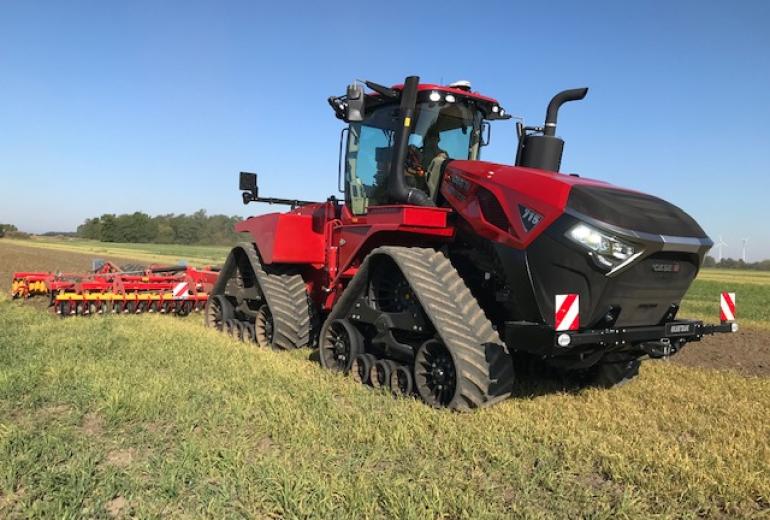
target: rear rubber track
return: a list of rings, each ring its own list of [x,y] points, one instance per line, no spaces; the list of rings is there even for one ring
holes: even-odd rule
[[[311,331],[311,312],[307,296],[305,283],[297,267],[284,265],[263,265],[254,245],[250,243],[239,243],[232,249],[211,294],[224,294],[227,282],[236,273],[236,267],[244,268],[242,254],[248,262],[259,286],[259,290],[267,304],[273,318],[273,346],[282,349],[291,349],[305,347],[310,343]]]

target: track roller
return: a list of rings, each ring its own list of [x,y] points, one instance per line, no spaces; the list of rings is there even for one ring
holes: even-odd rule
[[[263,348],[278,348],[274,346],[274,324],[272,315],[267,305],[263,304],[258,310],[255,323],[255,334],[257,345]]]
[[[370,384],[376,388],[385,388],[389,387],[391,374],[398,366],[396,362],[386,359],[380,359],[373,364],[370,370]]]
[[[244,325],[245,325],[243,321],[236,320],[234,323],[233,335],[234,339],[239,340],[237,341],[243,342],[247,340],[244,334]]]
[[[356,381],[366,385],[370,384],[370,376],[372,367],[376,361],[376,358],[371,354],[358,354],[353,360],[350,371],[353,377]]]
[[[237,320],[233,319],[227,319],[224,323],[223,331],[229,336],[236,339],[237,329]]]
[[[363,350],[363,338],[360,332],[346,319],[338,319],[333,322],[325,330],[324,337],[320,339],[319,346],[319,355],[322,366],[331,370],[346,373],[350,372],[353,361]]]
[[[412,371],[406,365],[398,365],[395,369],[391,371],[389,384],[391,391],[394,396],[408,396],[412,394],[414,387]]]
[[[243,322],[243,341],[252,344],[256,344],[255,327],[253,323],[247,322]]]
[[[444,407],[451,403],[458,391],[457,372],[453,358],[443,342],[435,339],[431,339],[422,344],[416,353],[415,362],[415,386],[422,399],[428,404],[434,407]]]

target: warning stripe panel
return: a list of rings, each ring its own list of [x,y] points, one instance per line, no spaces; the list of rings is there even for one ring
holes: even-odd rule
[[[725,321],[735,321],[735,313],[736,309],[735,304],[735,292],[722,292],[720,296],[720,320],[724,322]]]
[[[578,294],[561,294],[555,296],[555,328],[557,331],[572,330],[577,330],[579,327],[579,298]]]

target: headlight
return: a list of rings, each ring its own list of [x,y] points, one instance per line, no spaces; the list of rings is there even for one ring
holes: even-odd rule
[[[616,237],[607,234],[583,223],[579,223],[569,229],[566,235],[572,241],[584,247],[594,254],[591,255],[601,267],[611,269],[619,265],[628,260],[636,254],[637,250],[634,246],[623,241]]]

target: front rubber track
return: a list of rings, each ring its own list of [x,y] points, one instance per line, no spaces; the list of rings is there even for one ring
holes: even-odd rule
[[[463,411],[490,405],[510,396],[513,387],[514,377],[512,360],[503,342],[465,283],[444,253],[432,249],[385,246],[375,249],[369,254],[348,287],[353,293],[343,296],[338,304],[339,309],[334,309],[328,319],[333,319],[348,313],[347,307],[366,285],[369,274],[369,264],[374,257],[383,256],[390,258],[400,270],[410,285],[441,339],[451,354],[457,372],[457,389],[447,408]]]

